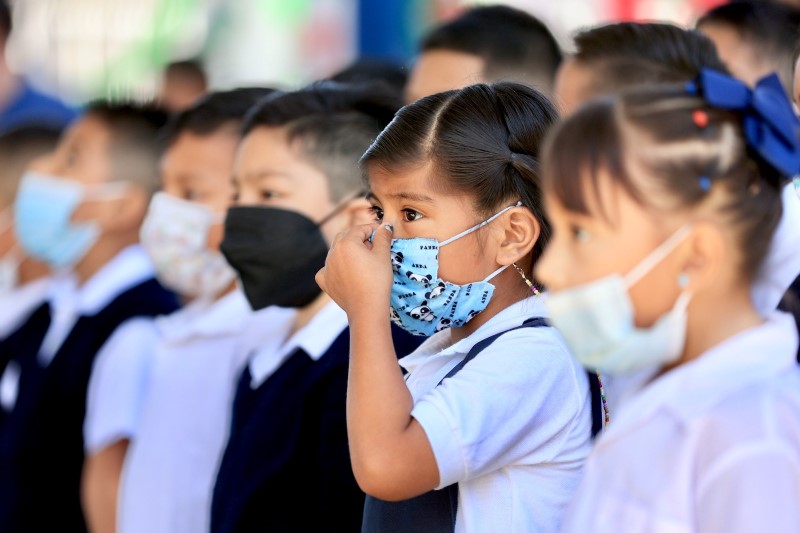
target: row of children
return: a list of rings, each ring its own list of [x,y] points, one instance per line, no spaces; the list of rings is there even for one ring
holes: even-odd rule
[[[92,105],[59,141],[56,151],[33,161],[18,188],[10,227],[26,256],[17,270],[26,282],[3,297],[4,338],[0,346],[0,531],[128,532],[365,531],[796,531],[800,525],[800,380],[795,323],[775,308],[800,270],[800,202],[788,180],[800,171],[798,123],[776,77],[764,79],[753,89],[730,77],[708,37],[665,24],[616,24],[587,31],[576,38],[578,52],[565,62],[548,30],[531,16],[506,7],[476,8],[429,35],[406,87],[406,108],[397,92],[380,83],[321,82],[291,93],[252,88],[213,93],[170,120],[155,110],[108,104]],[[601,381],[581,367],[601,371],[610,389],[607,399]],[[614,416],[593,449],[593,435]],[[572,114],[559,124],[557,106]]]

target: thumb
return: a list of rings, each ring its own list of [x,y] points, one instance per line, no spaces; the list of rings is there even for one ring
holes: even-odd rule
[[[373,250],[377,250],[383,253],[388,257],[389,249],[390,251],[393,232],[393,227],[388,224],[387,225],[379,226],[375,229],[372,240]]]

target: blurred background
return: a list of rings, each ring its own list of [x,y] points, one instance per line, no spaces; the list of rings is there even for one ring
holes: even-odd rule
[[[465,8],[487,2],[469,0],[18,0],[13,1],[14,31],[6,53],[12,70],[25,76],[37,88],[76,104],[95,98],[152,99],[164,82],[164,65],[185,60],[200,62],[205,70],[209,87],[214,90],[254,84],[291,87],[330,75],[358,57],[388,59],[407,65],[413,58],[419,37],[435,24],[453,18]],[[721,2],[717,0],[518,0],[501,2],[530,11],[547,23],[565,48],[576,29],[609,20],[661,20],[690,25],[700,13]],[[191,62],[174,76],[178,83],[192,84]]]

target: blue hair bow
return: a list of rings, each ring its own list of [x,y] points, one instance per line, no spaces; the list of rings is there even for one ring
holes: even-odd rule
[[[761,157],[786,176],[790,177],[800,173],[800,123],[796,116],[777,75],[772,74],[760,79],[753,90],[742,82],[725,74],[709,69],[703,69],[695,80],[687,83],[685,87],[687,93],[701,97],[712,107],[743,112],[743,127],[745,138],[749,146],[757,151]]]

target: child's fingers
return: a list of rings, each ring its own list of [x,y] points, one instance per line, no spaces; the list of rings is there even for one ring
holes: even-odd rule
[[[392,239],[393,231],[393,226],[386,224],[388,225],[379,226],[375,228],[372,240],[373,250],[376,250],[380,253],[388,257]]]

